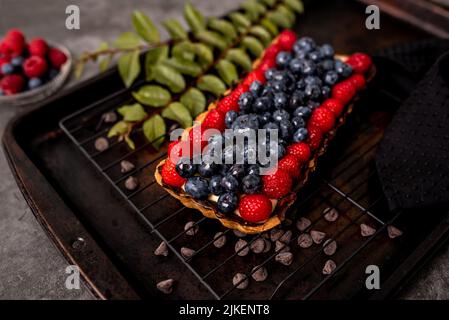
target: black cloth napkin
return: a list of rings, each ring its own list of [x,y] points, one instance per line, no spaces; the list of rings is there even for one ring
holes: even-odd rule
[[[421,42],[391,47],[376,55],[375,62],[383,72],[389,72],[389,81],[386,85],[400,97],[406,97],[395,114],[379,146],[376,156],[376,165],[380,180],[391,210],[441,206],[449,206],[449,42],[442,40],[430,40]]]

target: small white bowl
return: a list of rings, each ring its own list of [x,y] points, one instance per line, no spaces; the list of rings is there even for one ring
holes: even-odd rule
[[[72,66],[72,57],[70,51],[66,47],[59,45],[54,45],[54,47],[60,50],[67,56],[67,60],[61,67],[58,74],[52,79],[48,82],[37,88],[30,90],[25,91],[14,95],[6,96],[0,96],[0,106],[8,105],[15,106],[23,106],[28,104],[32,104],[40,101],[46,98],[54,93],[60,89],[67,79],[70,73]]]

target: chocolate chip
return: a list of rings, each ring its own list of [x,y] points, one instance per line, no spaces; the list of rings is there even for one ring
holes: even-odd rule
[[[372,227],[363,223],[361,224],[360,225],[361,235],[364,237],[368,237],[372,235],[376,232],[376,231],[377,230]]]
[[[310,233],[311,236],[314,243],[315,242],[316,244],[320,244],[324,239],[326,235],[325,233],[320,231],[314,230],[313,229]]]
[[[245,256],[249,253],[250,249],[248,245],[247,241],[243,240],[244,239],[240,239],[236,242],[235,247],[235,251],[238,255],[239,256]]]
[[[270,238],[272,242],[278,241],[280,237],[281,238],[284,233],[284,231],[280,229],[276,228],[270,231]]]
[[[163,240],[153,253],[157,256],[168,256],[168,249],[167,245]]]
[[[329,239],[325,241],[323,245],[323,251],[325,255],[331,256],[336,252],[337,248],[337,244],[335,240]]]
[[[265,248],[265,243],[264,239],[260,238],[257,239],[251,243],[250,247],[251,251],[257,254],[263,252]]]
[[[313,242],[312,238],[309,234],[305,233],[303,234],[301,234],[298,238],[298,245],[302,248],[308,248],[312,246]]]
[[[104,151],[109,148],[109,142],[106,138],[102,137],[95,139],[95,143],[94,145],[96,150],[100,152]]]
[[[296,223],[296,226],[298,230],[302,232],[308,228],[311,224],[311,221],[309,219],[302,217],[301,218],[300,217]]]
[[[286,252],[290,251],[290,247],[284,243],[280,241],[276,241],[275,244],[275,252]]]
[[[328,275],[332,273],[336,268],[336,263],[332,260],[327,260],[323,268],[322,272],[324,275]]]
[[[279,262],[284,265],[288,266],[292,263],[293,259],[293,254],[290,252],[282,252],[278,254],[277,254],[275,258],[276,261]]]
[[[264,239],[265,245],[263,253],[269,252],[271,250],[272,246],[271,240],[270,242],[268,239]]]
[[[387,228],[388,234],[391,239],[393,239],[402,235],[403,234],[402,231],[395,227],[391,225],[388,225]]]
[[[233,230],[234,235],[239,238],[242,238],[246,236],[246,234],[237,230]]]
[[[136,177],[130,176],[130,177],[126,179],[125,183],[125,187],[126,189],[131,191],[136,189],[138,187],[139,183]]]
[[[337,209],[328,207],[323,212],[325,220],[329,221],[330,222],[334,222],[338,219],[339,215]]]
[[[190,222],[187,222],[184,228],[185,232],[186,235],[193,236],[198,233],[199,227],[196,223],[192,221],[188,221]]]
[[[180,251],[181,251],[181,255],[186,259],[190,258],[194,255],[196,251],[192,249],[186,247],[182,247]]]
[[[213,243],[216,248],[222,248],[226,243],[226,236],[223,232],[219,232],[215,234],[214,239],[215,241]]]
[[[257,266],[252,269],[252,278],[257,282],[262,282],[266,280],[268,276],[268,273],[266,268],[264,267],[259,267]],[[254,271],[255,270],[257,271]]]
[[[122,160],[120,164],[121,169],[121,173],[127,173],[133,170],[134,170],[135,167],[134,164],[129,161],[125,160]]]
[[[280,241],[287,244],[291,241],[292,235],[292,231],[289,230],[285,232],[279,239],[279,241]]]
[[[112,123],[116,122],[118,118],[116,113],[114,112],[107,112],[102,115],[102,120],[103,118],[104,123]]]
[[[174,281],[173,279],[169,279],[162,281],[158,283],[157,284],[157,289],[164,293],[165,294],[169,294],[173,291]]]
[[[233,285],[236,286],[237,289],[242,289],[242,290],[247,288],[249,284],[249,281],[246,275],[242,273],[237,273],[233,278]]]

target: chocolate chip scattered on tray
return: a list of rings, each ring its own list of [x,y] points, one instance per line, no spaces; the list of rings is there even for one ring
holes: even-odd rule
[[[221,248],[226,244],[226,240],[227,240],[226,236],[223,232],[219,232],[215,234],[214,239],[215,241],[213,243],[216,248]]]
[[[242,273],[237,273],[233,278],[233,285],[235,285],[237,289],[242,289],[242,290],[247,288],[249,284],[249,281],[246,275]]]
[[[293,254],[290,252],[282,252],[278,254],[277,254],[275,258],[276,261],[281,263],[282,264],[286,266],[288,266],[292,263],[293,259]]]
[[[329,255],[327,256],[331,256],[336,253],[337,248],[337,244],[335,240],[329,239],[325,241],[323,245],[323,250],[324,254]]]
[[[268,272],[266,268],[264,267],[263,266],[258,268],[258,266],[257,266],[252,269],[252,278],[257,282],[262,282],[266,280],[268,276]],[[257,271],[254,271],[255,270]]]
[[[334,222],[338,219],[339,215],[337,209],[328,207],[323,212],[325,220],[329,221],[330,222]]]
[[[309,234],[305,233],[303,234],[301,234],[298,238],[298,245],[302,248],[308,248],[312,246],[313,242],[312,238]]]
[[[237,230],[233,230],[234,235],[239,238],[242,238],[246,236],[246,234],[241,232]]]
[[[292,235],[292,231],[289,230],[285,232],[279,239],[279,241],[280,241],[287,244],[291,241]]]
[[[278,240],[278,241],[275,242],[275,252],[286,252],[290,251],[290,247],[286,244]]]
[[[168,294],[172,293],[174,284],[176,282],[172,279],[168,279],[157,283],[157,289],[164,293],[164,294]]]
[[[270,242],[268,239],[264,239],[265,245],[263,253],[269,252],[271,250],[272,246],[271,240]]]
[[[314,243],[319,244],[323,241],[326,236],[327,235],[323,232],[315,230],[312,230],[310,233],[311,236]]]
[[[182,256],[186,259],[190,258],[194,255],[196,251],[192,249],[186,247],[182,247],[180,251]]]
[[[236,242],[235,247],[235,251],[238,255],[239,256],[245,256],[249,253],[250,249],[248,245],[247,241],[243,240],[244,239],[240,239]]]
[[[308,219],[304,217],[300,217],[296,223],[296,226],[298,230],[302,232],[306,230],[311,224],[311,221]]]
[[[395,227],[391,225],[388,225],[387,228],[388,234],[391,239],[393,239],[402,235],[403,233],[402,231]]]
[[[251,243],[250,248],[252,252],[258,254],[263,252],[265,248],[265,243],[264,239],[260,238],[257,239]]]
[[[187,222],[184,228],[185,232],[186,235],[193,236],[197,234],[199,229],[199,227],[194,221],[191,221]]]
[[[361,223],[363,224],[360,224],[361,235],[364,237],[368,237],[373,235],[376,231],[377,230],[367,224]]]
[[[127,160],[120,161],[121,173],[127,173],[132,171],[133,169],[134,171],[135,166],[134,164]]]
[[[103,118],[104,123],[113,123],[117,121],[118,119],[117,114],[114,112],[107,112],[102,115],[102,120]]]
[[[106,138],[102,137],[96,139],[94,145],[96,150],[100,152],[104,151],[109,148],[109,142]]]
[[[167,244],[163,241],[162,241],[159,246],[155,249],[154,254],[157,256],[168,256],[168,249]]]
[[[332,273],[336,268],[336,263],[332,260],[327,260],[323,268],[322,272],[324,275],[328,275]]]
[[[132,191],[136,189],[138,187],[139,183],[136,177],[131,176],[127,178],[125,182],[125,188],[128,190]]]
[[[282,236],[284,233],[284,231],[280,229],[276,228],[275,228],[270,231],[270,238],[272,242],[278,241]]]

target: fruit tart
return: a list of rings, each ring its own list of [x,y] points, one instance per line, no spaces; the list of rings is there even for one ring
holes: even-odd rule
[[[348,57],[335,55],[333,47],[329,44],[317,45],[314,40],[308,37],[297,38],[292,31],[287,30],[281,33],[264,52],[262,57],[254,65],[254,69],[230,92],[217,102],[212,103],[206,112],[198,116],[196,125],[185,130],[179,140],[170,143],[167,158],[159,163],[155,173],[156,181],[174,197],[178,199],[187,207],[200,210],[206,217],[218,219],[224,226],[249,234],[263,232],[280,224],[285,217],[286,212],[296,199],[296,193],[306,182],[310,173],[316,168],[317,158],[324,153],[330,140],[335,136],[337,128],[344,123],[346,117],[352,110],[354,100],[374,74],[371,57],[362,53],[356,53]],[[259,131],[264,128],[263,135],[257,135],[257,146],[263,145],[266,149],[251,149],[250,144],[230,145],[223,142],[234,138],[236,134],[250,130]],[[264,150],[270,154],[270,160],[275,159],[274,163],[261,163],[259,157],[260,150]],[[218,157],[211,161],[211,151],[222,150]],[[276,132],[275,139],[265,132]],[[244,161],[235,162],[239,158]]]

